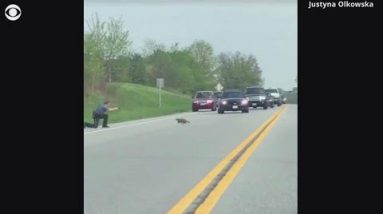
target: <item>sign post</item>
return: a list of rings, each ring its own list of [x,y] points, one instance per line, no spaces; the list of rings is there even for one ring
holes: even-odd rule
[[[162,78],[157,78],[157,86],[159,90],[159,107],[163,106],[162,105],[161,92],[162,87],[163,89],[164,83],[164,79]]]

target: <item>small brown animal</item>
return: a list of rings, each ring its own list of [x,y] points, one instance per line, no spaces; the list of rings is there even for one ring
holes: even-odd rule
[[[186,123],[190,123],[191,122],[183,118],[178,118],[175,120],[179,123],[186,124]]]

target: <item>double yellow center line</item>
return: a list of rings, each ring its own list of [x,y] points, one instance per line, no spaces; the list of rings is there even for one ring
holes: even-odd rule
[[[210,213],[227,188],[253,153],[258,145],[261,143],[270,131],[287,107],[283,106],[282,108],[272,115],[269,119],[253,132],[233,150],[213,169],[193,188],[176,204],[166,213],[170,214],[206,214]]]

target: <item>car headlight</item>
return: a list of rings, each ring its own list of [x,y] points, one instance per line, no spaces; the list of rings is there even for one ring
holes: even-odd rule
[[[223,103],[221,104],[226,105],[227,103],[227,101],[225,100],[221,102]]]
[[[209,104],[213,102],[213,100],[207,100],[207,104],[208,102]]]
[[[197,103],[198,104],[199,103],[198,100],[194,100],[196,101],[193,101],[193,103]]]
[[[248,100],[246,99],[245,99],[241,101],[241,104],[244,105],[248,104]]]
[[[267,98],[264,96],[260,96],[260,98],[259,96],[260,100],[265,100]]]

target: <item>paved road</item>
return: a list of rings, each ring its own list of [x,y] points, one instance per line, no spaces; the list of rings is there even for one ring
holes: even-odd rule
[[[210,111],[187,113],[131,122],[112,124],[110,129],[86,129],[84,135],[84,145],[85,155],[84,160],[85,214],[94,214],[165,213],[175,204],[204,177],[229,153],[250,134],[282,107],[272,109],[266,110],[250,110],[250,114],[229,112],[222,115]],[[212,213],[297,213],[297,105],[286,105],[287,108],[265,139],[258,147],[214,208]],[[176,124],[175,117],[183,117],[191,121],[189,125]]]

